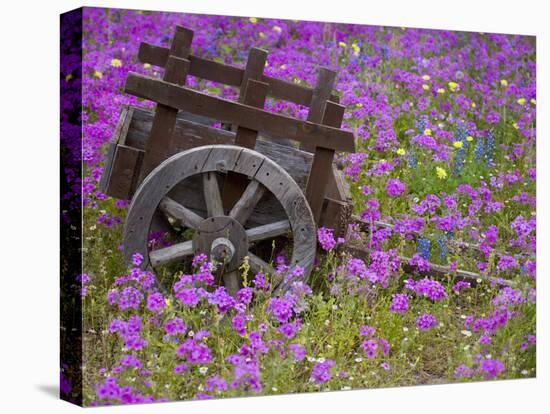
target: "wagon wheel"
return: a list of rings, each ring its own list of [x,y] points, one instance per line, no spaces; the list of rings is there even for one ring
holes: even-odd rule
[[[299,186],[282,167],[258,152],[237,146],[225,145],[207,145],[179,153],[166,160],[148,175],[137,190],[129,208],[124,231],[124,254],[127,262],[136,251],[144,256],[142,268],[153,268],[180,261],[197,253],[204,253],[223,266],[223,282],[230,294],[234,294],[240,287],[238,268],[244,257],[248,255],[251,270],[255,272],[263,271],[275,277],[276,271],[267,263],[249,250],[250,244],[292,232],[293,244],[291,267],[299,266],[305,270],[302,279],[306,279],[312,269],[316,246],[316,227],[311,210]],[[152,221],[157,209],[194,231],[193,239],[178,242],[170,246],[149,251],[148,238]],[[184,180],[201,173],[207,213],[207,217],[203,217],[167,196],[173,188]],[[250,180],[241,197],[227,214],[223,208],[216,173],[230,171],[247,176]],[[256,205],[266,191],[271,192],[284,209],[287,219],[247,229],[245,226]],[[273,280],[278,289],[286,290],[289,280]]]

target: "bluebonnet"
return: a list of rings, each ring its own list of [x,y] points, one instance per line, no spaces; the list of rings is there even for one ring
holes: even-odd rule
[[[424,260],[429,260],[431,255],[431,243],[429,239],[423,238],[419,238],[417,244],[418,244],[417,249],[422,258],[426,259]]]

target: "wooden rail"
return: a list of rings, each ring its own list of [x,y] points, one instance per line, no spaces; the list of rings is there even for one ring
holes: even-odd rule
[[[276,137],[286,138],[317,147],[321,147],[338,151],[355,152],[354,133],[336,128],[313,123],[270,112],[244,104],[212,96],[181,86],[135,73],[129,72],[124,88],[126,92],[144,99],[148,99],[169,107],[216,119],[220,121],[238,125],[252,130],[265,132]]]
[[[231,86],[241,86],[245,75],[245,70],[229,65],[201,58],[195,55],[191,54],[187,57],[190,62],[189,74],[197,77]],[[262,75],[261,81],[268,84],[268,96],[306,106],[310,106],[314,91],[313,89],[283,80],[264,75]],[[144,43],[142,43],[139,50],[138,57],[141,62],[157,66],[164,67],[170,54],[169,49]],[[331,92],[329,100],[338,103],[340,98]]]

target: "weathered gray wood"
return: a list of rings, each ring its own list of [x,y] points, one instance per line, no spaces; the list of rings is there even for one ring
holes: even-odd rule
[[[336,72],[332,71],[327,68],[321,67],[319,71],[314,89],[312,95],[307,118],[308,121],[316,123],[321,123],[323,119],[326,104],[330,97],[336,77]],[[301,149],[311,152],[315,151],[315,144],[305,143],[301,143]]]
[[[234,146],[206,146],[192,149],[175,155],[164,162],[148,175],[137,190],[128,211],[124,232],[124,257],[130,262],[133,253],[138,252],[144,255],[145,259],[141,266],[145,268],[151,265],[148,249],[148,240],[150,224],[157,207],[168,193],[178,185],[182,180],[202,172],[217,171],[218,160],[209,160],[211,155],[221,151],[225,158],[236,159],[232,171],[244,173],[251,171],[250,163],[256,165],[253,179],[261,184],[278,199],[290,222],[293,235],[293,247],[290,267],[301,266],[304,270],[304,279],[308,276],[313,266],[316,247],[316,227],[306,199],[297,185],[281,167],[266,157],[254,151]],[[290,286],[282,284],[282,292]],[[248,161],[240,163],[241,159]],[[250,190],[254,194],[258,192]],[[237,243],[233,243],[238,249]]]
[[[113,158],[113,162],[109,175],[110,176],[108,188],[108,194],[113,197],[123,199],[130,199],[136,183],[135,173],[140,170],[143,157],[143,151],[139,151],[134,148],[123,145],[117,145]]]
[[[179,112],[177,119],[176,127],[173,138],[173,146],[169,155],[195,147],[211,144],[225,144],[234,142],[235,136],[234,132],[214,128],[187,120],[188,114]],[[278,143],[266,141],[260,136],[256,143],[255,150],[271,159],[284,168],[304,191],[312,161],[312,154],[292,147],[279,145]],[[126,144],[137,150],[141,155],[150,131],[153,115],[151,111],[132,107],[123,107],[121,113],[121,119],[130,108],[133,113],[127,134],[123,137],[113,135],[113,143],[125,140]],[[171,198],[185,205],[200,215],[205,216],[206,212],[202,186],[202,180],[192,177],[176,187],[171,194]],[[272,194],[266,194],[253,212],[249,220],[250,226],[268,224],[286,217],[283,209]],[[332,167],[324,204],[329,199],[351,203],[349,191],[340,171]],[[122,176],[112,175],[108,177],[107,194],[119,198],[130,199],[134,192],[131,186],[132,179]],[[323,212],[323,225],[334,229],[337,235],[340,228],[345,232],[346,224],[339,219],[346,216],[349,208],[327,217]],[[252,168],[253,162],[249,163],[243,158],[241,163]],[[252,176],[257,168],[246,172],[247,175]],[[220,187],[223,187],[223,177],[219,175]],[[115,193],[109,189],[125,189]],[[133,174],[139,176],[139,168]],[[339,204],[338,209],[345,206],[345,204]],[[247,157],[243,153],[241,157]]]
[[[268,87],[266,83],[255,81],[252,76],[260,77],[262,73],[265,63],[266,55],[265,51],[260,51],[264,53],[251,53],[248,62],[252,60],[255,64],[248,66],[244,76],[248,76],[247,81],[248,85],[244,93],[239,96],[239,100],[245,104],[263,109]],[[223,200],[225,208],[231,208],[237,201],[247,185],[246,177],[229,172],[226,177],[224,185]],[[255,146],[258,132],[241,126],[237,126],[235,140],[235,144],[247,148],[253,149]],[[251,73],[248,74],[249,69]]]
[[[238,269],[233,271],[224,273],[223,278],[224,285],[227,291],[231,296],[235,296],[238,291],[241,287],[240,275]]]
[[[334,150],[317,146],[314,153],[313,162],[308,178],[306,193],[306,197],[309,203],[315,218],[316,222],[319,222],[329,179],[332,172],[334,154]],[[324,107],[323,124],[339,128],[343,119],[345,108],[344,106],[327,101]]]
[[[239,199],[230,212],[229,216],[244,225],[251,214],[254,208],[258,203],[264,194],[266,188],[256,180],[251,180],[240,199]]]
[[[286,219],[264,225],[251,228],[245,231],[248,237],[249,242],[255,242],[267,239],[269,239],[284,235],[291,230],[290,222]]]
[[[207,172],[202,175],[203,179],[203,184],[205,203],[206,201],[207,215],[208,217],[224,215],[224,208],[223,210],[221,195],[217,180],[216,174],[212,172]]]
[[[354,136],[352,132],[309,122],[255,108],[236,102],[208,95],[183,86],[179,86],[160,80],[130,72],[127,78],[125,86],[125,92],[146,99],[152,100],[164,105],[204,116],[216,118],[220,121],[239,125],[257,131],[263,131],[276,137],[289,138],[299,142],[323,147],[340,151],[355,152]]]
[[[219,260],[216,255],[222,253],[215,249],[215,244],[221,240],[218,239],[224,239],[227,245],[230,243],[233,247],[231,257],[226,261],[219,263],[222,267],[220,270],[224,272],[237,270],[248,249],[248,239],[244,228],[235,220],[227,216],[210,217],[202,221],[193,235],[193,246],[196,254],[202,253]]]
[[[178,109],[169,106],[159,102],[156,107],[155,113],[150,135],[145,148],[145,154],[142,167],[140,181],[158,165],[167,158],[167,152],[172,146],[172,136],[174,131]],[[164,75],[164,80],[173,84],[184,85],[189,68],[189,60],[173,56],[168,58]],[[187,39],[189,43],[187,47],[181,43],[177,49],[184,50],[189,50],[191,39]],[[178,39],[182,43],[182,39]]]
[[[159,204],[159,209],[164,213],[169,215],[180,222],[183,226],[188,227],[192,229],[197,229],[201,222],[202,222],[203,218],[184,206],[178,203],[172,199],[168,197],[164,197]]]
[[[210,256],[213,260],[224,264],[229,262],[234,257],[235,251],[235,247],[232,242],[228,239],[224,237],[219,237],[212,242],[210,252]]]
[[[181,260],[189,256],[193,255],[194,251],[193,248],[192,241],[186,241],[171,246],[155,250],[149,252],[149,257],[151,265],[155,267],[161,266]]]

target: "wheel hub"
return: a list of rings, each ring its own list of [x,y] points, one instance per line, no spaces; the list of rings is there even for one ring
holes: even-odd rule
[[[225,271],[232,271],[237,269],[248,251],[248,238],[245,229],[240,223],[228,216],[218,216],[204,219],[199,225],[195,232],[193,239],[193,247],[195,254],[202,253],[207,254],[211,259],[223,264]]]

